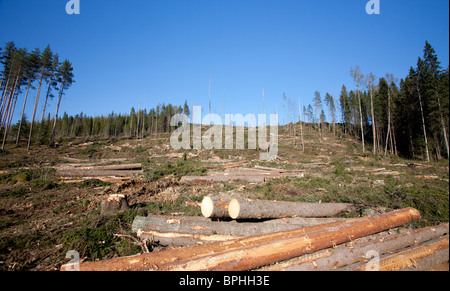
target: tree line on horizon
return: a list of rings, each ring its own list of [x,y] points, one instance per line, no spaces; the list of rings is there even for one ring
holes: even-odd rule
[[[377,80],[371,71],[365,76],[357,65],[350,70],[356,89],[348,91],[347,87],[343,84],[338,100],[327,92],[324,99],[328,113],[323,109],[320,92],[316,91],[312,103],[302,109],[304,120],[314,124],[320,136],[328,114],[329,120],[328,124],[331,131],[331,123],[335,129],[336,112],[339,111],[341,116],[340,129],[345,133],[360,139],[363,153],[366,152],[366,146],[371,145],[373,154],[386,156],[387,154],[430,161],[432,159],[438,160],[444,157],[449,159],[449,68],[442,69],[434,48],[426,41],[423,53],[423,57],[419,57],[416,66],[410,67],[409,75],[399,80],[389,73]]]
[[[377,79],[371,72],[364,75],[358,65],[349,70],[357,88],[349,91],[344,84],[337,99],[333,94],[327,93],[322,97],[319,91],[314,92],[312,103],[302,106],[299,99],[298,110],[294,101],[283,94],[283,125],[281,132],[302,136],[301,144],[304,151],[303,129],[305,125],[312,130],[317,130],[321,140],[325,129],[337,135],[348,134],[360,139],[364,153],[368,151],[366,147],[375,155],[394,155],[410,158],[427,160],[449,158],[448,140],[449,112],[449,69],[442,69],[434,48],[427,41],[422,56],[418,58],[416,66],[411,67],[407,76],[399,80],[389,73]],[[43,65],[42,57],[49,47],[41,54],[24,54],[32,60],[37,58],[32,55],[41,55],[36,72],[34,79],[26,76],[30,74],[30,68],[23,70],[27,72],[23,78],[13,73],[15,66],[5,65],[11,44],[8,43],[2,54],[4,67],[2,78],[2,100],[1,107],[2,133],[5,138],[5,129],[13,136],[16,143],[27,138],[29,148],[32,137],[40,144],[53,144],[55,139],[83,137],[99,137],[106,138],[115,137],[142,138],[160,133],[170,133],[174,128],[170,126],[170,119],[175,114],[183,113],[189,116],[190,112],[187,101],[181,106],[169,104],[162,104],[150,109],[132,108],[129,114],[112,114],[92,117],[82,113],[70,117],[65,111],[62,116],[44,118],[45,108],[40,121],[36,122],[33,116],[30,122],[23,114],[21,120],[14,125],[10,125],[11,114],[7,115],[9,103],[16,104],[21,85],[28,90],[33,81],[39,79],[39,88],[44,80],[47,86],[46,104],[48,97],[52,97],[52,90],[57,90],[59,97],[57,111],[58,113],[61,94],[73,83],[72,64],[64,71],[64,63],[51,73],[51,62],[47,61],[48,66]],[[13,89],[7,80],[15,77],[21,79],[17,83],[18,88]],[[37,129],[32,131],[33,121]],[[18,56],[10,58],[20,60]],[[66,77],[66,84],[61,86]],[[27,136],[24,132],[32,133]]]
[[[27,149],[30,149],[32,139],[39,140],[46,138],[49,145],[53,145],[56,132],[56,125],[62,97],[67,89],[74,83],[74,77],[72,64],[66,59],[62,62],[59,61],[59,55],[51,50],[50,44],[43,50],[37,48],[30,52],[25,48],[18,48],[14,42],[10,41],[5,44],[4,49],[0,48],[0,62],[3,66],[0,79],[0,90],[1,94],[0,105],[0,133],[2,137],[2,145],[1,150],[4,150],[6,141],[8,137],[12,132],[13,126],[16,130],[14,140],[17,146],[22,136],[27,137]],[[58,97],[56,110],[49,136],[44,136],[42,128],[48,101],[56,96]],[[26,120],[24,112],[29,98],[30,89],[35,90],[34,109],[30,123]],[[12,125],[12,120],[19,98],[23,96],[23,102],[20,120],[16,126]],[[40,100],[44,100],[44,104],[39,126],[35,127],[37,110],[38,106]],[[39,98],[45,96],[45,98]]]

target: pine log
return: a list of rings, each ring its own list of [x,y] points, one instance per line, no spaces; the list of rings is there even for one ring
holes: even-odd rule
[[[202,215],[207,218],[216,218],[214,219],[221,218],[230,218],[229,214],[228,213],[228,205],[229,203],[232,199],[231,198],[213,197],[206,196],[202,201],[201,208]]]
[[[124,164],[108,165],[104,165],[82,164],[67,164],[59,167],[58,168],[58,169],[63,170],[72,170],[70,169],[79,170],[125,170],[123,171],[130,170],[141,170],[143,165],[139,164]]]
[[[140,174],[143,172],[140,170],[95,170],[79,169],[75,168],[73,169],[61,169],[57,170],[56,175],[62,177],[102,177],[113,176],[120,177],[129,176],[135,174]]]
[[[410,246],[416,245],[442,236],[449,233],[449,224],[444,224],[437,226],[429,227],[417,230],[408,229],[391,232],[385,232],[378,234],[364,237],[346,244],[341,244],[335,248],[331,248],[310,254],[305,255],[285,262],[276,264],[272,266],[262,268],[261,271],[326,271],[333,270],[362,261],[369,252],[376,252],[381,255],[391,252],[395,252]]]
[[[366,262],[348,266],[344,268],[338,269],[338,271],[349,271],[347,270],[357,271],[423,271],[449,261],[449,237],[445,235],[445,237],[432,240],[416,246],[412,246],[395,253],[382,256],[377,260],[370,260]]]
[[[177,262],[157,266],[159,270],[188,271],[240,271],[249,270],[266,265],[317,251],[334,246],[362,237],[373,234],[402,225],[420,217],[420,213],[416,209],[408,208],[370,217],[366,217],[350,220],[338,225],[282,239],[273,239],[268,242],[250,246],[246,246],[241,248]]]
[[[291,217],[287,218],[269,219],[259,223],[268,224],[273,224],[271,223],[280,224],[295,224],[300,225],[304,227],[314,226],[316,225],[325,224],[333,222],[337,222],[342,221],[349,220],[349,218],[314,218],[294,217]]]
[[[189,246],[200,245],[205,243],[218,242],[228,241],[240,238],[240,237],[228,235],[210,234],[185,233],[177,232],[162,232],[154,230],[138,230],[137,235],[141,240],[148,240],[166,246]]]
[[[351,204],[339,203],[315,203],[293,202],[266,201],[260,200],[238,199],[234,199],[230,201],[228,208],[229,216],[234,219],[255,219],[278,218],[292,217],[296,216],[303,217],[327,217],[334,216],[350,208]]]
[[[230,240],[247,236],[252,236],[266,234],[302,228],[306,225],[318,224],[327,222],[338,221],[338,220],[316,220],[308,223],[306,219],[294,221],[291,223],[282,222],[278,223],[274,222],[268,223],[250,223],[224,222],[212,221],[203,217],[181,217],[159,216],[147,216],[149,217],[136,216],[133,222],[132,229],[136,233],[139,238],[158,242],[163,245],[187,246],[209,242]],[[302,221],[305,224],[297,224]]]
[[[80,271],[135,271],[158,270],[160,265],[183,260],[194,258],[241,248],[244,246],[251,246],[274,240],[291,237],[301,234],[312,232],[317,230],[340,225],[346,221],[339,221],[330,223],[317,225],[305,228],[296,229],[289,231],[252,237],[248,237],[236,240],[199,245],[188,247],[171,249],[158,252],[147,253],[131,256],[111,259],[107,260],[91,262],[85,262],[80,264]],[[63,271],[66,270],[64,266],[60,269]]]
[[[246,175],[225,175],[221,176],[183,176],[181,179],[182,182],[197,181],[221,182],[240,181],[245,181],[249,183],[261,183],[265,181],[265,177],[260,175],[252,175],[254,176]]]

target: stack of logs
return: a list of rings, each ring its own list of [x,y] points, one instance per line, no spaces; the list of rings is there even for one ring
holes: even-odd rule
[[[340,203],[318,203],[282,202],[210,197],[205,197],[202,203],[202,217],[158,216],[136,217],[133,224],[133,229],[142,240],[150,239],[164,245],[182,246],[161,251],[101,261],[80,263],[80,270],[108,271],[117,270],[158,270],[191,271],[223,270],[230,271],[257,270],[426,270],[443,263],[448,263],[449,255],[448,224],[414,230],[402,226],[420,218],[420,213],[415,209],[411,208],[396,210],[388,213],[352,219],[330,218],[349,209],[352,205]]]

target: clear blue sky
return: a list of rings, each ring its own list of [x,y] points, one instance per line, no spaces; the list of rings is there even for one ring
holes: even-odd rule
[[[367,15],[365,9],[367,0],[320,0],[314,1],[292,0],[168,0],[161,1],[143,0],[80,0],[81,15],[68,15],[65,11],[66,0],[0,0],[0,46],[13,39],[19,47],[44,49],[47,44],[63,59],[67,58],[73,63],[76,83],[66,93],[60,109],[73,115],[82,111],[88,115],[129,112],[132,107],[153,107],[160,103],[181,105],[186,101],[203,106],[204,112],[208,112],[208,90],[210,73],[212,77],[213,112],[222,115],[222,96],[226,94],[226,113],[263,113],[261,85],[265,86],[267,113],[276,111],[282,116],[283,92],[297,104],[299,95],[303,106],[312,103],[314,91],[319,90],[323,97],[327,91],[338,97],[343,83],[350,89],[355,88],[348,70],[358,64],[364,73],[372,72],[379,77],[391,72],[398,78],[404,78],[422,53],[426,39],[436,50],[444,68],[449,64],[449,0],[380,0],[381,15]],[[56,107],[56,99],[50,102],[49,112],[53,114]],[[27,117],[31,116],[34,98],[27,106]]]

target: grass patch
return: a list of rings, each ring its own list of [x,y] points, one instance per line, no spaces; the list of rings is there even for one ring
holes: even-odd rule
[[[186,154],[184,156],[173,163],[169,162],[159,166],[154,164],[155,168],[144,170],[145,176],[148,180],[152,181],[156,181],[170,175],[172,175],[177,178],[188,175],[201,176],[206,174],[207,169],[201,167],[201,163],[196,159],[186,159]]]

